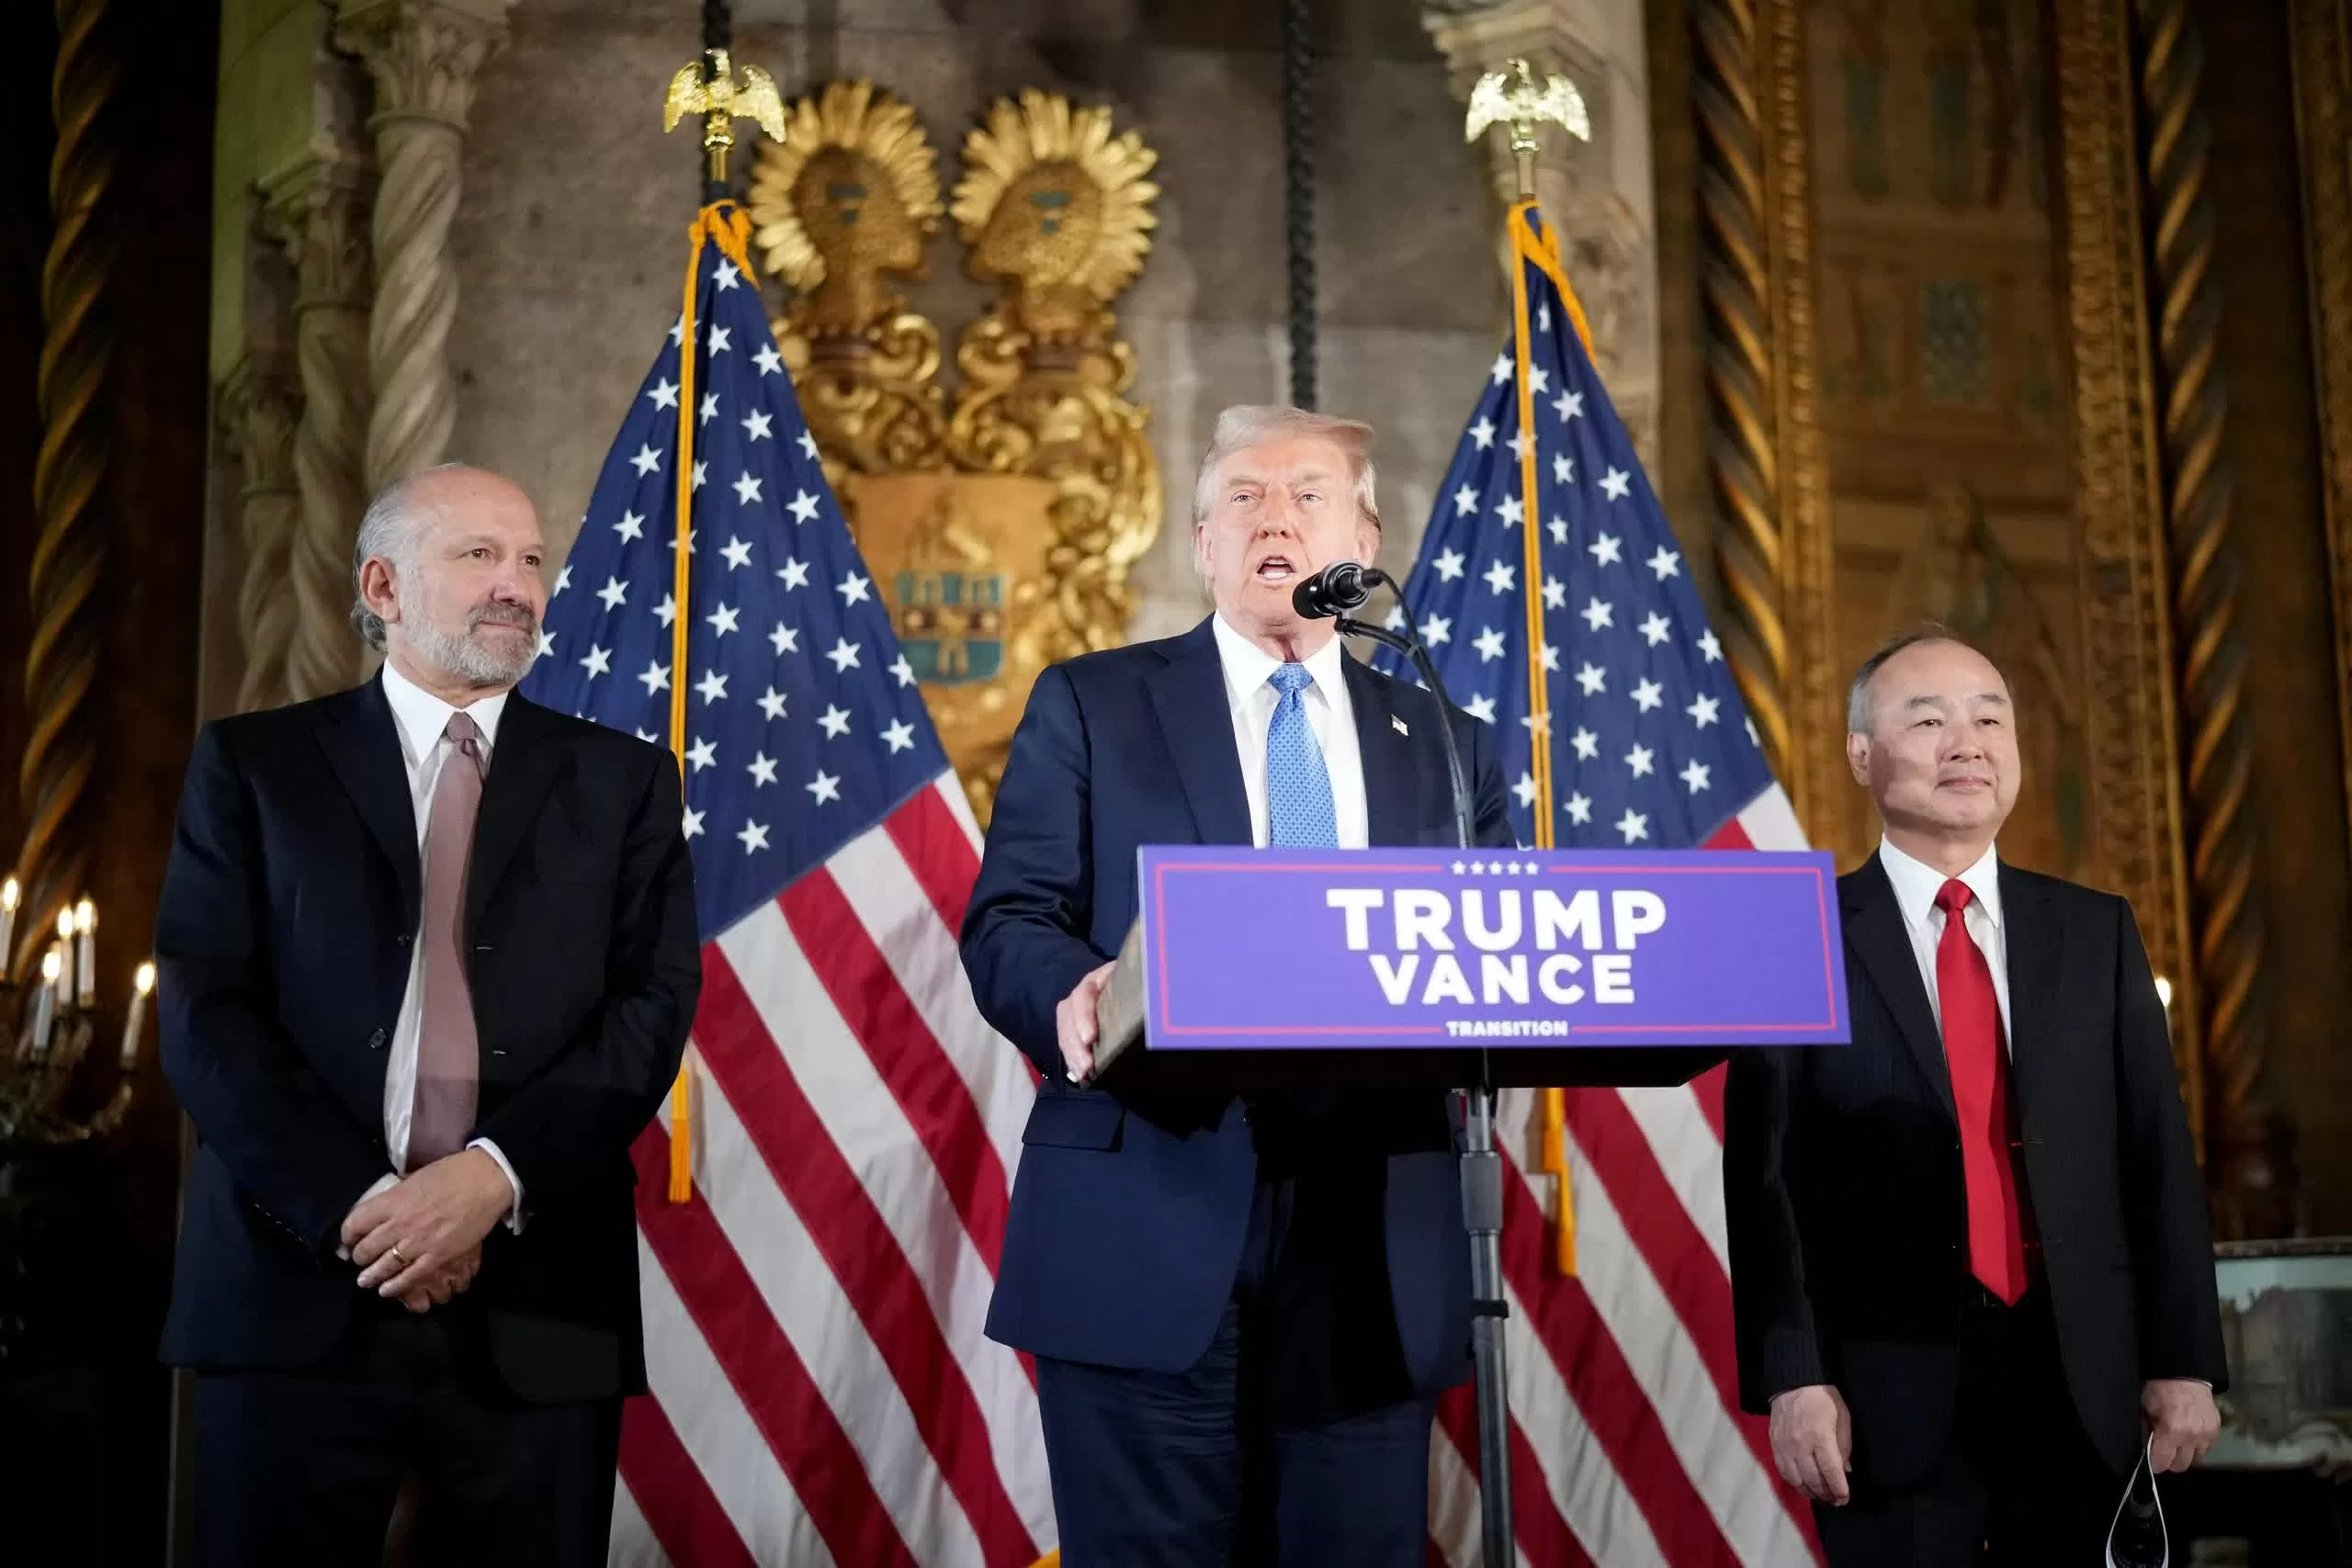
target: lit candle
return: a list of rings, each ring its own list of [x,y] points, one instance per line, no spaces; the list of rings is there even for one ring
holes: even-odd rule
[[[21,888],[17,879],[11,875],[0,886],[0,976],[4,976],[11,966],[10,958],[13,952],[14,927],[21,898]]]
[[[74,992],[73,955],[74,931],[74,913],[69,908],[59,910],[56,923],[57,943],[54,951],[58,953],[61,968],[57,975],[47,976],[55,982],[57,1000],[61,1008],[72,1007]],[[46,963],[43,970],[47,976]]]
[[[74,929],[76,940],[75,972],[76,1006],[85,1010],[94,1006],[96,979],[95,951],[95,933],[96,919],[93,899],[85,895],[74,909]]]
[[[53,946],[44,956],[41,972],[42,979],[35,994],[32,1037],[33,1054],[37,1056],[45,1055],[50,1047],[55,1015],[55,1000],[63,962],[62,953]]]
[[[120,1066],[127,1072],[134,1068],[138,1061],[148,999],[155,986],[156,972],[154,964],[151,961],[141,964],[136,973],[134,989],[120,1044]]]

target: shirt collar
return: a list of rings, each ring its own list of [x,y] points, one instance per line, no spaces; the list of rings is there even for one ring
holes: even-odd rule
[[[402,675],[388,659],[380,668],[383,690],[393,715],[405,756],[413,763],[421,762],[442,739],[451,715],[464,710],[481,732],[480,744],[485,755],[495,746],[496,733],[509,692],[503,692],[480,699],[461,710],[427,692]]]
[[[1906,921],[1924,928],[1947,877],[1883,838],[1878,852]],[[1969,886],[1973,898],[1997,931],[2002,924],[2002,916],[1996,849],[1989,844],[1984,854],[1956,878]]]
[[[1230,705],[1239,705],[1266,687],[1269,679],[1282,662],[1231,627],[1220,614],[1211,617]],[[1345,712],[1344,654],[1340,637],[1334,634],[1321,649],[1302,661],[1312,679],[1314,689],[1319,689],[1335,712]]]

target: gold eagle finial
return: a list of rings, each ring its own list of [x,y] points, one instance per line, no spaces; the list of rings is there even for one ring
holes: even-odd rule
[[[707,50],[708,80],[701,63],[688,63],[673,75],[663,107],[663,130],[672,131],[689,113],[706,116],[704,144],[709,158],[709,176],[714,182],[726,179],[726,157],[734,141],[731,124],[736,118],[752,118],[774,141],[786,140],[786,118],[780,93],[771,73],[755,65],[743,65],[739,84],[728,49]]]
[[[1534,158],[1539,147],[1534,130],[1538,123],[1549,120],[1580,140],[1590,141],[1592,132],[1587,105],[1572,81],[1557,73],[1539,80],[1524,57],[1508,60],[1504,70],[1482,75],[1471,94],[1465,123],[1465,141],[1475,141],[1493,125],[1507,124],[1511,130],[1510,148],[1517,160],[1521,199],[1534,196]]]

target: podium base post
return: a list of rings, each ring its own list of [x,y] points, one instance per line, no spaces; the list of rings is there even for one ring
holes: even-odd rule
[[[1500,1250],[1503,1207],[1502,1169],[1494,1137],[1495,1089],[1483,1085],[1464,1090],[1466,1150],[1460,1166],[1464,1215],[1472,1252],[1472,1348],[1479,1456],[1482,1561],[1486,1568],[1509,1568],[1517,1560],[1513,1542],[1505,1333],[1508,1306],[1505,1299]]]

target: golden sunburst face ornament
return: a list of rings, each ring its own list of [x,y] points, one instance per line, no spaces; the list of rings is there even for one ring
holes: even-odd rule
[[[1030,89],[991,106],[983,125],[967,134],[963,152],[965,173],[955,190],[950,209],[970,251],[967,267],[976,277],[1010,284],[1023,327],[1043,340],[1066,340],[1082,336],[1102,307],[1134,280],[1149,248],[1148,231],[1157,222],[1149,208],[1159,188],[1145,177],[1157,161],[1136,131],[1114,137],[1107,107],[1077,107],[1061,96]]]
[[[759,147],[748,204],[767,269],[805,296],[794,311],[813,336],[862,333],[897,308],[882,286],[879,274],[920,275],[925,243],[936,231],[942,212],[935,156],[908,104],[862,80],[829,84],[819,99],[797,98],[788,107],[786,139]]]

